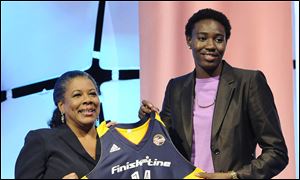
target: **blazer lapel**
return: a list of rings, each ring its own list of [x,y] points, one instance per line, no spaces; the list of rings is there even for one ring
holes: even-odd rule
[[[91,162],[92,163],[94,163],[94,160],[90,156],[85,150],[74,133],[73,132],[67,125],[62,125],[64,126],[60,127],[59,135],[58,135],[69,147],[73,149],[74,153],[75,152],[85,159]]]
[[[195,72],[193,71],[188,77],[186,82],[184,83],[183,88],[181,94],[180,101],[181,103],[180,108],[182,112],[181,114],[181,118],[182,120],[184,133],[189,146],[190,148],[192,144],[192,135],[193,131],[192,124],[192,118],[193,112],[192,112],[194,100],[194,89],[195,79],[194,74]]]
[[[223,62],[223,66],[222,73],[220,79],[217,95],[215,108],[213,117],[212,130],[212,141],[214,141],[217,137],[217,133],[218,133],[223,121],[228,109],[233,94],[235,89],[234,76],[232,73],[232,67],[224,61]]]

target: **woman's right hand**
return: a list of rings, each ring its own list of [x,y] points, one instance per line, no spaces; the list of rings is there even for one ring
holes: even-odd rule
[[[73,172],[71,173],[66,175],[61,179],[79,179],[79,178],[75,172]]]
[[[140,106],[139,113],[138,115],[141,120],[146,114],[151,112],[154,111],[158,113],[159,113],[159,109],[152,104],[152,103],[146,100],[142,100],[142,105]]]
[[[107,127],[109,128],[110,127],[117,124],[117,122],[113,121],[111,121],[107,123],[106,126]]]

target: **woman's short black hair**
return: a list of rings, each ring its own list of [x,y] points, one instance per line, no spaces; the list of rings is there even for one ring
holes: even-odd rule
[[[197,12],[193,14],[188,21],[185,27],[185,33],[186,37],[192,37],[192,33],[195,23],[196,23],[201,20],[206,19],[212,19],[217,21],[223,25],[225,29],[226,36],[226,40],[228,40],[230,38],[231,32],[231,26],[229,21],[227,17],[222,13],[218,11],[208,8],[204,9],[201,9]]]

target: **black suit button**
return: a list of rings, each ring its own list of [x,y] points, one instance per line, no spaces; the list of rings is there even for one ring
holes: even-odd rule
[[[214,154],[217,155],[221,154],[220,153],[220,152],[217,148],[215,151],[214,149]]]

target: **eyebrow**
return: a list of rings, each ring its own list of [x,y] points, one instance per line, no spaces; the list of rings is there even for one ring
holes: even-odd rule
[[[203,34],[207,35],[209,33],[205,32],[198,32],[195,34],[199,35],[197,34]],[[220,33],[216,33],[217,36],[225,36],[225,35]]]
[[[92,91],[96,91],[96,89],[94,88],[91,89],[87,91],[89,92]],[[76,92],[76,91],[83,92],[80,90],[74,90],[73,89],[72,94]]]

